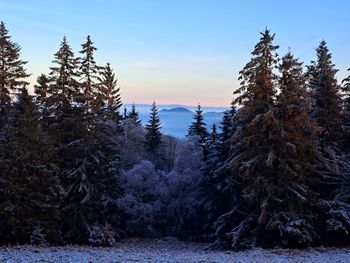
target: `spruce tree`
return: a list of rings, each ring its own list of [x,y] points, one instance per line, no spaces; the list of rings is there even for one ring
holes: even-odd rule
[[[209,136],[210,138],[210,142],[211,140],[212,144],[216,143],[217,139],[218,139],[218,135],[217,130],[215,122],[212,126],[211,132]]]
[[[146,149],[149,153],[155,154],[159,148],[159,147],[161,143],[162,136],[161,131],[161,127],[160,120],[158,114],[158,110],[155,102],[153,102],[151,109],[150,118],[145,128],[146,132],[144,144]]]
[[[261,35],[260,41],[256,45],[252,53],[253,57],[240,73],[241,86],[235,93],[240,94],[234,101],[243,105],[238,114],[240,128],[235,133],[231,141],[231,153],[229,159],[224,166],[215,172],[226,183],[221,187],[223,193],[230,193],[231,207],[220,216],[215,224],[217,240],[217,244],[225,244],[234,248],[248,247],[254,245],[255,242],[261,242],[259,229],[263,230],[266,218],[265,207],[270,207],[269,199],[271,184],[271,180],[274,175],[274,163],[271,163],[271,158],[275,155],[273,146],[276,142],[276,129],[277,123],[274,113],[274,100],[276,92],[277,77],[274,72],[277,65],[278,59],[276,51],[279,47],[273,44],[274,37],[267,28]]]
[[[122,105],[120,93],[120,89],[117,85],[117,80],[113,71],[108,62],[107,64],[100,73],[101,75],[99,79],[98,91],[97,95],[96,104],[98,108],[97,111],[99,115],[104,119],[113,120],[117,122],[121,121],[121,116],[119,111]]]
[[[341,135],[341,107],[340,88],[337,83],[336,74],[338,70],[335,69],[332,60],[332,55],[329,51],[326,43],[323,39],[316,50],[317,56],[317,61],[313,63],[309,66],[308,83],[313,100],[313,105],[312,114],[318,125],[324,129],[321,135],[322,143],[327,145],[338,141]]]
[[[225,111],[220,124],[221,124],[221,129],[219,145],[217,149],[219,156],[220,154],[220,160],[221,158],[224,162],[229,157],[229,153],[231,145],[230,141],[237,128],[237,119],[236,117],[237,111],[233,104],[232,106],[231,104],[231,109],[227,111]]]
[[[344,151],[346,152],[346,132],[347,128],[346,121],[346,104],[342,105],[340,87],[337,82],[336,76],[337,70],[332,62],[332,55],[329,51],[325,41],[322,41],[316,50],[317,56],[317,60],[309,67],[308,84],[313,101],[312,108],[312,116],[316,123],[319,127],[320,155],[317,159],[316,182],[315,186],[321,197],[330,200],[334,198],[338,201],[345,201],[350,199],[350,176],[350,162]],[[341,230],[339,236],[335,236],[333,226],[328,227],[333,230],[326,233],[329,237],[327,241],[336,240],[339,242],[345,238]],[[341,207],[338,203],[333,203],[327,205],[336,211]],[[343,206],[341,214],[346,215],[346,210]],[[344,220],[341,219],[336,221],[341,225]],[[346,89],[344,93],[346,97]],[[324,209],[326,212],[330,210]]]
[[[22,87],[24,85],[28,83],[23,80],[29,76],[26,72],[24,67],[27,63],[20,58],[20,53],[21,49],[19,45],[11,40],[5,25],[4,22],[0,22],[0,85],[0,129],[5,124],[8,112],[11,105],[11,95],[15,94],[18,88]]]
[[[78,75],[77,68],[77,61],[71,48],[67,41],[66,37],[64,37],[59,49],[54,55],[54,60],[51,62],[55,64],[50,69],[50,84],[47,91],[47,100],[51,115],[55,115],[55,120],[64,118],[64,115],[69,113],[76,104],[77,100],[81,97],[81,92],[79,83],[77,79]]]
[[[37,79],[37,83],[38,84],[34,85],[34,90],[36,101],[37,106],[39,111],[42,115],[42,122],[47,121],[48,116],[48,112],[46,103],[47,103],[48,94],[47,93],[49,88],[50,82],[50,80],[48,76],[44,74],[41,74]]]
[[[199,143],[204,143],[204,142],[208,135],[208,132],[206,128],[206,124],[204,122],[203,111],[200,104],[198,104],[196,112],[193,117],[194,120],[190,126],[188,132],[187,136],[198,136],[199,138]]]
[[[88,63],[80,66],[81,75],[78,71],[78,63],[65,38],[56,54],[54,62],[57,66],[51,68],[50,83],[48,91],[47,106],[50,111],[50,116],[55,116],[50,119],[49,129],[55,141],[57,156],[57,164],[59,168],[61,181],[65,192],[64,200],[61,206],[61,212],[63,217],[62,232],[64,240],[68,242],[83,244],[87,243],[109,245],[113,244],[119,237],[118,224],[119,226],[118,210],[114,199],[119,195],[119,189],[116,181],[119,170],[119,145],[115,142],[117,126],[114,122],[106,123],[109,117],[104,114],[90,114],[96,110],[92,103],[85,103],[91,100],[94,95],[90,88],[93,89],[92,77],[94,74],[89,67],[93,65],[91,54],[81,61]],[[113,89],[115,85],[114,75],[109,66],[106,78],[102,75],[103,84],[98,86],[96,99],[101,98],[101,91],[108,95],[108,100],[114,104]],[[77,79],[82,76],[84,77],[81,83]],[[107,84],[106,91],[100,88]],[[98,240],[99,238],[104,240],[101,244]],[[119,114],[113,113],[114,116]]]
[[[141,125],[142,123],[139,117],[139,113],[136,110],[135,104],[133,102],[131,110],[127,116],[129,118],[133,120],[137,125]]]
[[[42,130],[39,124],[39,113],[37,110],[32,98],[28,93],[27,89],[22,88],[20,93],[11,111],[9,123],[3,131],[3,136],[7,139],[1,142],[1,146],[5,147],[0,157],[0,164],[2,172],[5,176],[2,180],[6,186],[6,199],[0,198],[1,223],[0,232],[0,238],[1,242],[18,243],[22,244],[26,243],[43,244],[49,243],[53,244],[62,242],[60,227],[60,219],[59,206],[61,202],[61,190],[60,183],[57,176],[57,168],[54,162],[54,153],[51,140],[47,133]]]
[[[343,138],[343,143],[346,150],[349,151],[350,149],[350,75],[342,81],[342,91],[344,95],[343,102],[343,118],[342,122],[344,131]],[[350,68],[347,70],[350,71]]]
[[[91,111],[96,92],[96,88],[97,76],[99,68],[96,64],[94,57],[94,53],[97,49],[93,46],[93,42],[91,40],[90,36],[87,36],[86,42],[82,45],[82,49],[80,52],[82,55],[79,62],[80,62],[79,71],[80,83],[82,90],[82,95],[80,100],[84,105],[84,111],[87,116],[93,113]]]
[[[218,176],[215,172],[216,170],[223,166],[228,159],[231,146],[231,139],[236,129],[235,125],[236,113],[235,107],[233,105],[230,110],[225,111],[221,123],[221,132],[215,136],[216,138],[213,143],[209,143],[210,146],[208,151],[208,155],[205,161],[205,164],[202,170],[203,176],[200,183],[198,199],[200,200],[197,209],[204,227],[202,231],[207,235],[200,237],[206,240],[213,240],[213,231],[212,226],[216,219],[220,216],[222,212],[227,210],[232,201],[230,196],[222,188],[227,184],[225,176]],[[210,142],[213,141],[209,139]]]

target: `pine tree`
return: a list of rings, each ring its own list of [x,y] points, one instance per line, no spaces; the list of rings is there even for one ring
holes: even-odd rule
[[[97,76],[99,69],[94,59],[94,53],[97,49],[93,46],[93,42],[91,40],[90,36],[87,36],[86,42],[82,45],[82,49],[80,52],[83,56],[80,60],[79,72],[80,82],[83,94],[80,100],[84,103],[84,111],[86,115],[91,115],[92,105],[95,97],[96,91],[96,86]]]
[[[24,66],[28,63],[20,59],[20,53],[21,49],[19,45],[11,40],[5,25],[3,21],[0,24],[0,86],[0,128],[5,125],[6,119],[9,109],[11,105],[11,95],[16,93],[17,89],[28,83],[23,80],[29,76],[26,72]]]
[[[133,120],[137,125],[141,125],[142,123],[139,117],[139,113],[136,110],[135,104],[133,102],[131,110],[127,116],[127,118],[129,118]]]
[[[75,107],[76,104],[81,96],[81,92],[79,83],[77,80],[78,75],[77,70],[77,60],[74,56],[73,52],[67,41],[66,37],[64,37],[59,49],[57,53],[53,54],[55,59],[52,62],[56,65],[50,68],[50,84],[47,91],[48,101],[48,107],[49,105],[51,115],[54,115],[56,120],[61,118]]]
[[[83,244],[90,243],[94,244],[99,243],[96,238],[103,236],[104,245],[109,245],[119,238],[119,232],[117,228],[119,224],[118,213],[114,199],[120,194],[116,179],[119,171],[119,146],[115,140],[117,128],[115,122],[107,123],[110,117],[100,111],[97,116],[90,113],[95,110],[94,105],[85,102],[92,101],[90,96],[94,96],[92,78],[94,74],[89,67],[93,65],[91,55],[87,55],[85,61],[89,60],[90,66],[86,64],[81,67],[81,76],[85,76],[82,83],[78,82],[78,63],[65,38],[59,51],[55,55],[54,63],[58,65],[51,68],[51,75],[47,101],[47,106],[50,111],[50,116],[55,116],[50,119],[49,129],[55,141],[57,156],[56,164],[59,168],[62,185],[65,191],[65,197],[61,207],[61,212],[63,217],[62,230],[63,237],[66,242]],[[102,97],[110,102],[107,106],[113,105],[119,99],[115,99],[115,77],[109,65],[102,74],[102,84],[98,83],[97,100]],[[116,112],[109,112],[110,115],[119,116]]]
[[[349,151],[350,149],[350,75],[342,81],[342,91],[344,95],[343,102],[343,127],[344,131],[343,138],[343,143],[347,151]],[[350,68],[347,70],[350,71]]]
[[[325,41],[322,41],[316,50],[318,60],[309,67],[308,84],[313,101],[312,115],[317,125],[321,128],[319,133],[320,147],[320,155],[317,159],[317,169],[315,174],[317,183],[315,187],[321,197],[327,200],[336,199],[328,202],[326,207],[321,208],[325,214],[329,213],[332,214],[329,209],[336,211],[345,216],[348,214],[348,209],[342,204],[337,203],[338,201],[343,202],[348,202],[350,198],[350,163],[348,158],[344,152],[347,140],[346,135],[347,126],[345,121],[346,119],[346,105],[342,104],[340,92],[340,87],[337,83],[336,75],[337,71],[332,61],[332,55],[329,51]],[[344,235],[344,231],[348,231],[344,224],[344,218],[335,219],[331,216],[332,219],[328,219],[328,222],[336,221],[338,225],[342,225],[342,231],[337,232],[335,225],[328,225],[328,232],[326,232],[325,242],[343,242],[347,235]]]
[[[217,127],[216,129],[216,125],[215,122],[212,126],[211,132],[210,135],[210,140],[213,142],[211,143],[215,143],[218,138]]]
[[[54,163],[54,153],[50,139],[47,133],[42,130],[39,124],[39,115],[32,99],[25,88],[22,88],[17,100],[11,111],[11,118],[2,135],[7,139],[0,144],[5,147],[0,157],[0,166],[6,178],[2,178],[6,185],[6,199],[0,197],[1,217],[0,237],[1,242],[20,243],[20,244],[33,242],[48,243],[58,243],[62,242],[59,222],[60,220],[59,205],[61,201],[61,190],[57,174],[57,169]],[[43,238],[40,240],[32,240],[31,238],[39,228]]]
[[[308,93],[305,87],[305,82],[302,71],[302,64],[289,52],[283,57],[279,68],[281,75],[279,79],[279,83],[280,93],[277,99],[275,113],[278,123],[278,140],[272,145],[273,151],[268,155],[267,165],[274,168],[274,176],[271,178],[267,189],[268,195],[262,204],[258,222],[265,228],[260,234],[261,241],[269,246],[277,245],[290,247],[297,246],[308,246],[317,240],[319,237],[317,233],[317,215],[314,211],[318,194],[311,190],[310,186],[312,181],[311,177],[315,169],[315,160],[319,154],[318,149],[318,143],[316,139],[317,128],[311,121],[309,117],[310,106]],[[263,240],[263,235],[267,235],[267,238]]]
[[[150,118],[145,128],[146,130],[145,140],[144,144],[147,151],[153,154],[155,154],[159,147],[161,143],[162,135],[160,130],[161,128],[160,120],[158,114],[158,110],[155,102],[153,102],[151,109]]]
[[[34,85],[34,92],[36,95],[36,104],[38,105],[38,109],[42,115],[43,121],[45,120],[46,121],[48,117],[48,113],[46,105],[48,96],[47,92],[48,92],[50,81],[49,77],[44,74],[41,74],[37,79],[37,85]]]
[[[232,105],[230,110],[224,112],[224,114],[221,123],[221,131],[219,145],[217,149],[219,156],[220,154],[220,158],[224,161],[229,157],[230,145],[231,145],[230,141],[237,128],[237,123],[236,125],[237,120],[236,116],[237,112],[235,107]]]
[[[123,117],[124,121],[127,117],[127,109],[124,105]]]
[[[325,129],[320,137],[325,145],[338,141],[341,134],[341,108],[340,89],[335,76],[337,72],[332,61],[332,55],[329,51],[325,41],[322,41],[316,50],[317,54],[317,61],[313,63],[309,66],[308,83],[314,102],[313,103],[313,116],[319,126]]]
[[[216,171],[217,177],[224,177],[222,180],[227,184],[222,186],[223,193],[230,193],[230,200],[235,201],[228,211],[224,211],[215,224],[217,243],[223,243],[234,248],[254,246],[254,242],[261,242],[258,231],[266,222],[265,206],[270,206],[268,197],[271,184],[270,180],[274,174],[274,166],[271,162],[271,157],[275,154],[272,147],[276,142],[276,129],[277,121],[274,115],[274,100],[276,92],[276,85],[277,77],[273,71],[276,67],[278,60],[276,51],[279,47],[273,44],[274,37],[267,28],[262,34],[260,40],[252,53],[253,57],[240,73],[241,86],[235,93],[241,94],[234,101],[243,105],[238,114],[240,128],[235,133],[232,139],[230,158],[223,167]]]
[[[102,76],[99,79],[98,92],[96,104],[98,108],[99,115],[104,119],[113,120],[117,122],[121,121],[121,116],[119,112],[120,108],[122,105],[120,94],[120,88],[117,88],[117,80],[113,71],[108,62],[106,66],[101,73]]]
[[[200,104],[198,104],[196,112],[194,116],[193,117],[194,120],[189,128],[187,136],[198,136],[199,138],[199,143],[204,143],[204,142],[208,135],[208,132],[205,126],[207,126],[206,125],[203,120],[204,120],[203,114],[203,110],[201,108]]]
[[[224,165],[229,156],[230,144],[231,139],[235,130],[234,121],[236,112],[235,107],[232,106],[230,110],[225,111],[221,123],[221,133],[213,136],[209,135],[208,151],[208,155],[205,161],[205,164],[201,171],[203,175],[200,181],[196,198],[198,202],[196,206],[196,214],[199,217],[194,220],[201,222],[201,227],[198,232],[193,233],[194,237],[202,241],[213,241],[214,237],[213,229],[213,225],[216,219],[225,211],[227,211],[233,201],[231,196],[223,191],[223,186],[227,185],[226,178],[215,174],[216,170]],[[212,137],[216,138],[215,140],[209,139]]]

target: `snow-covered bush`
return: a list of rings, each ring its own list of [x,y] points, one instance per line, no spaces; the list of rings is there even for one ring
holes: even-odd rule
[[[167,182],[169,189],[168,214],[173,220],[170,231],[173,235],[186,237],[191,236],[193,231],[197,228],[198,222],[194,221],[196,212],[195,208],[198,201],[196,197],[199,182],[201,177],[201,173],[200,171],[203,166],[201,145],[199,143],[198,138],[194,137],[188,138],[178,142],[175,153],[175,159],[174,166],[171,172],[167,174]]]
[[[201,147],[196,138],[192,138],[181,140],[167,137],[165,141],[163,150],[168,152],[167,158],[169,162],[165,170],[171,169],[167,174],[165,171],[158,170],[153,162],[147,160],[143,160],[137,164],[131,169],[122,173],[120,177],[120,183],[124,193],[123,197],[118,200],[119,206],[126,215],[126,230],[129,235],[136,236],[158,236],[163,234],[182,235],[187,235],[196,222],[192,221],[195,212],[196,194],[197,185],[201,175],[200,170],[203,165]]]
[[[97,225],[91,228],[88,241],[91,245],[96,246],[114,246],[116,243],[115,232],[114,232],[112,227],[108,225],[103,226]]]
[[[134,165],[143,160],[145,155],[143,147],[144,138],[145,136],[144,127],[138,124],[132,119],[127,119],[122,122],[122,132],[118,139],[121,146],[122,151],[121,156],[121,165],[122,169],[130,169]]]
[[[38,226],[36,226],[33,230],[30,237],[30,243],[34,245],[47,245],[46,236],[44,232],[43,234],[43,230],[42,227]]]
[[[149,161],[143,160],[134,166],[131,170],[121,173],[120,180],[121,186],[124,192],[123,197],[118,200],[119,206],[126,215],[126,232],[132,236],[160,236],[160,229],[164,223],[165,200],[168,193],[168,189],[163,174],[155,169],[155,165]]]

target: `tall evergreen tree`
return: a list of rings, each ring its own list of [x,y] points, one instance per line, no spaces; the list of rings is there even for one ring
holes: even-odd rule
[[[127,116],[129,118],[133,120],[134,120],[134,121],[137,125],[141,125],[142,124],[140,118],[139,119],[139,114],[136,110],[135,104],[133,102],[131,110]]]
[[[65,191],[65,197],[61,209],[64,221],[62,229],[63,237],[67,242],[80,243],[88,243],[98,244],[98,238],[103,239],[105,245],[112,244],[119,236],[117,227],[119,223],[118,214],[114,200],[119,194],[119,190],[116,180],[118,172],[118,145],[114,138],[117,127],[113,123],[108,124],[104,122],[108,116],[104,115],[91,116],[92,105],[84,102],[90,101],[93,87],[92,77],[95,72],[91,72],[92,57],[85,59],[90,61],[90,66],[81,66],[84,78],[82,84],[78,82],[77,60],[64,37],[59,51],[55,55],[54,62],[57,66],[51,68],[51,76],[48,94],[48,109],[54,109],[50,116],[54,116],[50,121],[49,129],[55,141],[57,156],[57,164],[60,170],[60,178]],[[108,66],[106,78],[102,72],[103,84],[99,85],[97,99],[101,98],[101,91],[111,103],[115,103],[113,95],[113,89],[115,85],[114,75]],[[106,86],[106,90],[99,89]]]
[[[150,118],[145,128],[146,130],[145,140],[144,144],[147,151],[151,153],[155,154],[161,143],[162,136],[161,131],[161,127],[160,120],[158,114],[158,110],[155,102],[153,102],[151,109]]]
[[[342,81],[342,91],[344,95],[343,104],[343,127],[344,131],[343,138],[343,143],[345,147],[349,152],[350,148],[350,75]],[[347,70],[350,71],[350,68]]]
[[[101,73],[101,77],[99,78],[98,93],[96,103],[98,110],[97,110],[102,118],[112,120],[118,122],[122,119],[119,111],[122,105],[120,93],[120,89],[117,85],[117,80],[113,71],[108,62],[107,64],[103,69]]]
[[[233,104],[230,110],[224,112],[221,123],[221,129],[219,145],[217,150],[220,157],[223,161],[226,161],[229,156],[229,153],[231,145],[230,141],[237,128],[236,126],[237,119],[236,117],[237,111]]]
[[[46,121],[49,116],[48,113],[47,104],[46,106],[48,95],[47,93],[49,88],[50,82],[50,80],[48,76],[44,74],[41,74],[37,79],[37,83],[34,87],[34,92],[36,96],[36,103],[38,107],[38,109],[42,116],[42,124]]]
[[[28,84],[23,80],[29,76],[26,72],[24,67],[27,62],[23,61],[20,57],[20,53],[21,49],[19,45],[11,40],[5,25],[3,21],[0,24],[0,86],[0,129],[5,124],[7,115],[9,111],[11,104],[11,94],[15,94],[18,88],[22,87],[24,84]]]
[[[218,137],[218,134],[215,122],[212,126],[211,132],[210,135],[210,140],[211,140],[213,144],[217,141]]]
[[[227,211],[232,204],[232,202],[236,202],[235,196],[231,196],[229,192],[224,190],[228,183],[228,177],[224,176],[219,176],[215,171],[224,165],[228,159],[231,146],[231,140],[233,135],[236,130],[235,124],[236,120],[236,111],[233,105],[230,110],[224,112],[221,124],[221,132],[213,144],[210,144],[209,152],[202,170],[203,175],[201,179],[197,198],[199,201],[196,209],[198,216],[198,221],[202,222],[202,227],[198,233],[194,233],[197,239],[211,241],[214,239],[213,226],[214,223],[221,214],[222,216],[223,211]]]
[[[187,136],[198,136],[199,138],[199,142],[202,143],[204,142],[208,135],[208,132],[206,128],[206,124],[204,122],[203,111],[201,108],[200,104],[198,104],[196,112],[193,117],[194,121],[192,123],[189,128]]]
[[[60,227],[60,220],[59,205],[61,201],[61,190],[59,181],[57,175],[57,169],[54,163],[54,153],[50,139],[47,133],[42,130],[39,124],[39,116],[34,103],[27,90],[23,88],[20,93],[11,113],[10,121],[1,134],[7,139],[0,142],[4,150],[0,156],[0,164],[2,172],[5,176],[2,180],[6,186],[6,194],[5,199],[1,198],[3,193],[0,193],[0,209],[1,217],[0,238],[1,242],[18,243],[33,243],[37,244],[54,243],[58,243],[62,242]]]
[[[66,37],[64,37],[59,49],[54,55],[54,61],[53,59],[54,66],[49,68],[51,71],[49,75],[50,77],[50,84],[47,91],[48,97],[48,105],[51,111],[51,115],[54,115],[56,120],[64,117],[64,115],[71,111],[77,101],[81,95],[80,86],[77,80],[78,75],[77,68],[77,61],[71,48],[67,41]]]
[[[325,41],[322,41],[316,50],[318,60],[309,66],[308,83],[314,102],[313,103],[313,115],[318,125],[324,129],[321,138],[323,143],[327,144],[338,141],[341,135],[341,109],[340,86],[337,84],[337,80],[335,76],[337,72],[332,61],[332,55],[329,51]]]
[[[80,58],[79,75],[80,79],[80,83],[82,87],[82,95],[80,100],[84,105],[84,111],[86,115],[91,115],[92,105],[95,97],[96,91],[96,86],[97,76],[99,69],[94,59],[94,53],[97,49],[93,46],[93,42],[91,40],[90,36],[87,36],[86,42],[82,46],[82,50],[79,52],[84,56]]]
[[[241,86],[235,93],[241,94],[234,101],[243,105],[238,114],[240,128],[235,133],[232,140],[230,157],[226,164],[215,173],[219,176],[226,178],[222,191],[230,194],[233,203],[230,209],[219,218],[216,223],[216,234],[219,242],[235,248],[251,246],[256,242],[261,242],[259,229],[264,230],[266,206],[270,206],[268,198],[270,194],[271,180],[274,175],[274,168],[270,158],[275,155],[273,146],[276,142],[276,119],[273,112],[277,77],[273,71],[276,67],[278,60],[276,51],[279,47],[273,44],[274,37],[267,28],[261,35],[260,41],[256,45],[252,53],[253,57],[240,73]]]

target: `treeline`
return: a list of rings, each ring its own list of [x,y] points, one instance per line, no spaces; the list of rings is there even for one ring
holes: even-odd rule
[[[211,241],[214,247],[225,247],[237,249],[259,246],[304,247],[318,245],[350,245],[350,171],[349,148],[350,76],[341,83],[337,83],[335,67],[325,41],[316,49],[316,59],[303,70],[302,63],[289,52],[281,58],[277,54],[278,47],[273,42],[275,36],[265,29],[252,54],[252,58],[240,73],[241,84],[229,111],[225,112],[219,129],[214,125],[208,133],[199,104],[186,138],[181,140],[162,134],[156,103],[152,105],[149,122],[143,127],[134,104],[130,111],[120,115],[122,104],[116,77],[110,65],[98,66],[94,59],[96,48],[88,36],[76,58],[65,37],[53,59],[49,75],[40,75],[34,88],[35,96],[29,95],[27,89],[25,63],[20,57],[20,48],[9,36],[5,25],[1,22],[0,31],[0,244],[68,244],[112,245],[125,236],[152,237],[169,235],[192,240]]]

